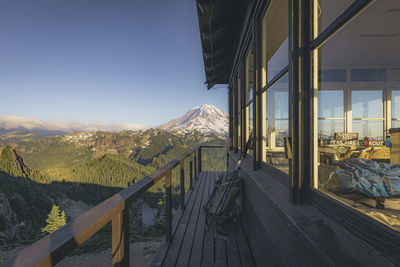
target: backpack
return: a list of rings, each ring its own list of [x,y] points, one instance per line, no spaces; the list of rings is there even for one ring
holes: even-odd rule
[[[238,203],[236,203],[240,194],[241,187],[242,181],[241,177],[236,177],[234,181],[230,191],[227,192],[228,188],[232,181],[233,177],[233,173],[222,173],[219,177],[215,184],[214,189],[209,199],[203,208],[206,214],[206,223],[208,227],[212,222],[210,221],[214,218],[214,222],[217,224],[222,224],[234,221],[238,219],[240,215],[240,211]],[[225,198],[225,200],[223,200],[225,193],[228,193]]]

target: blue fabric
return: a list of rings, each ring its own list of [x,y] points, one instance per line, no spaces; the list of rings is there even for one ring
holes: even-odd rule
[[[371,198],[382,197],[386,198],[400,195],[400,166],[396,164],[382,163],[366,159],[356,158],[350,158],[343,161],[331,163],[325,167],[329,168],[331,172],[329,176],[324,181],[320,186],[326,186],[328,190],[333,185],[339,185],[339,190],[343,193],[351,193],[356,192]],[[340,181],[330,181],[333,179],[337,179]]]

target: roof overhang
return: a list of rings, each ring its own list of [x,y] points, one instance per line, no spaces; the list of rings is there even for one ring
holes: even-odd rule
[[[238,0],[196,0],[199,21],[200,35],[202,47],[205,74],[207,87],[210,89],[217,84],[228,84],[240,33],[240,29],[248,1]]]

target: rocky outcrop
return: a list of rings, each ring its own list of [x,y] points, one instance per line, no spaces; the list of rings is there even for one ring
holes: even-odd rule
[[[7,241],[15,239],[19,234],[19,228],[21,227],[17,219],[17,215],[11,207],[7,197],[4,193],[0,193],[0,244],[4,244],[8,242]]]

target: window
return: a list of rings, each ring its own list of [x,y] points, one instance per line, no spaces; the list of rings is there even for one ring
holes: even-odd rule
[[[314,186],[323,192],[395,229],[400,231],[400,198],[391,198],[400,195],[400,159],[397,155],[400,151],[399,134],[390,129],[400,126],[400,73],[396,71],[400,64],[400,19],[400,2],[392,0],[381,0],[373,2],[342,28],[336,32],[321,46],[312,51],[312,67],[314,94],[314,170]],[[314,38],[354,1],[344,1],[314,0],[314,21]]]
[[[391,126],[393,128],[400,128],[400,90],[398,89],[394,90],[392,90],[391,95],[391,102],[392,106],[391,115],[392,115]]]
[[[315,35],[317,35],[327,28],[331,23],[351,5],[355,0],[314,0],[314,9],[313,11],[315,24],[314,27]]]
[[[266,159],[267,163],[289,174],[289,161],[285,158],[284,143],[284,138],[289,136],[289,105],[288,101],[289,99],[288,80],[287,78],[288,74],[287,74],[279,80],[272,86],[267,91],[264,95],[266,98],[266,126],[267,124],[266,139],[267,146],[266,151]]]
[[[383,140],[383,121],[384,123],[383,114],[383,90],[357,90],[352,92],[352,131],[357,132],[360,138],[367,138],[377,140]]]
[[[288,44],[288,1],[272,0],[263,19],[262,25],[263,45],[262,43],[263,57],[262,59],[263,63],[263,68],[265,75],[263,86],[270,81],[287,66],[289,61]]]
[[[318,93],[318,101],[319,99],[318,108],[318,127],[319,131],[318,133],[319,139],[329,139],[333,138],[335,132],[343,132],[345,127],[344,96],[344,90],[319,90]]]
[[[262,146],[265,150],[260,152],[263,154],[262,160],[268,164],[286,173],[289,173],[289,161],[285,156],[284,138],[290,136],[289,125],[289,98],[288,67],[289,59],[288,26],[288,1],[273,0],[270,3],[262,21],[262,67],[261,78],[263,87],[260,101],[263,112],[261,120],[265,122],[263,133],[263,142]]]
[[[247,55],[245,61],[245,71],[246,81],[245,79],[246,85],[246,92],[245,96],[246,104],[245,110],[246,116],[246,127],[245,138],[244,142],[248,142],[247,141],[250,135],[253,131],[253,94],[254,90],[253,79],[253,54],[251,50],[251,48]],[[253,150],[250,148],[248,152],[251,155],[253,155]]]

